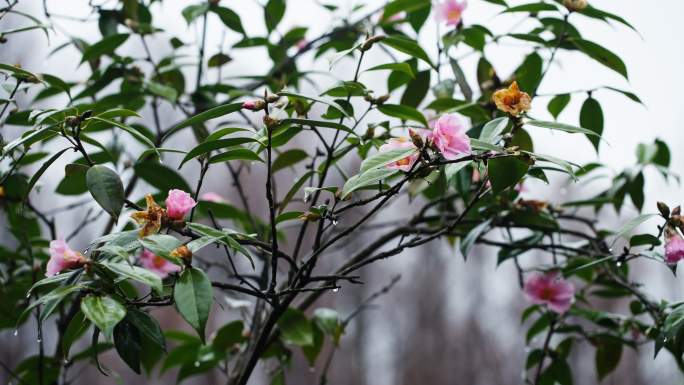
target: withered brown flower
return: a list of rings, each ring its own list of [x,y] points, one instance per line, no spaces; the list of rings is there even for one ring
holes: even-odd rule
[[[143,225],[139,233],[141,238],[156,233],[160,230],[163,218],[165,215],[165,210],[157,204],[151,194],[147,194],[145,198],[146,200],[147,210],[143,211],[139,211],[131,214],[131,218],[137,223]]]
[[[519,86],[515,80],[507,89],[502,89],[495,92],[492,98],[498,109],[511,115],[517,117],[531,108],[531,99],[530,95],[524,92],[520,91]]]

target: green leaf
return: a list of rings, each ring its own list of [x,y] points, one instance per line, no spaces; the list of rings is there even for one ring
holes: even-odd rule
[[[560,114],[567,106],[571,100],[571,94],[560,94],[552,98],[548,104],[547,109],[556,120]]]
[[[399,104],[406,106],[410,106],[416,108],[421,104],[430,88],[430,77],[431,71],[428,70],[417,72],[415,79],[412,79],[407,85],[404,93]]]
[[[155,254],[174,261],[170,255],[171,252],[183,244],[182,242],[173,236],[165,234],[153,234],[140,239],[138,241],[142,246]]]
[[[491,222],[491,218],[479,224],[470,231],[466,236],[460,243],[460,249],[463,256],[464,260],[467,260],[467,257],[479,238],[489,229]]]
[[[104,38],[100,41],[90,46],[84,50],[82,55],[81,64],[87,61],[93,60],[98,58],[103,55],[110,55],[121,45],[129,38],[129,34],[116,34],[108,36]]]
[[[378,106],[378,110],[384,114],[390,116],[403,120],[410,121],[414,121],[423,124],[426,128],[428,125],[427,120],[421,112],[416,109],[409,106],[389,104],[382,104],[384,105]]]
[[[547,3],[541,2],[536,3],[525,4],[517,6],[510,7],[501,13],[512,13],[519,12],[536,13],[546,11],[558,11],[557,6]]]
[[[618,338],[608,335],[603,335],[593,339],[593,342],[596,347],[596,352],[595,361],[599,382],[603,380],[605,377],[616,369],[621,359],[623,347],[622,341]]]
[[[585,100],[582,106],[580,113],[580,126],[593,132],[599,137],[587,135],[598,154],[601,134],[602,135],[604,127],[604,118],[602,109],[600,103],[595,99],[590,97]]]
[[[256,139],[239,137],[237,138],[222,139],[212,140],[208,140],[200,144],[187,153],[187,154],[180,163],[179,168],[180,168],[188,161],[197,157],[208,153],[212,151],[224,148],[238,146],[243,144],[248,143],[256,142]]]
[[[226,104],[215,107],[191,117],[169,129],[164,138],[164,140],[181,129],[190,126],[202,123],[209,120],[219,117],[224,116],[237,111],[241,110],[242,103],[234,103],[230,104]]]
[[[173,295],[177,310],[181,315],[197,332],[204,343],[205,340],[205,330],[213,300],[213,295],[211,283],[203,271],[193,267],[189,267],[182,272],[174,287]]]
[[[144,161],[134,165],[134,170],[136,175],[160,191],[165,193],[172,189],[178,189],[188,192],[193,190],[178,172],[155,161]]]
[[[68,358],[71,347],[87,330],[90,326],[90,322],[86,318],[80,310],[73,316],[65,331],[62,338],[62,351],[65,357]]]
[[[365,159],[362,163],[360,169],[360,173],[364,173],[372,169],[376,169],[405,158],[413,154],[418,152],[418,149],[414,147],[408,148],[401,148],[384,151],[379,152]]]
[[[34,173],[29,182],[26,194],[27,198],[30,192],[40,178],[51,165],[65,152],[71,148],[65,148],[55,154],[42,165],[39,170]]]
[[[541,57],[536,51],[527,56],[521,65],[516,71],[516,77],[520,87],[520,89],[533,95],[534,95],[541,80],[542,74],[543,61]]]
[[[224,352],[232,348],[236,344],[243,342],[246,339],[243,335],[244,326],[242,321],[237,320],[229,323],[220,328],[216,333],[215,337],[212,342],[213,347],[220,352]]]
[[[146,136],[139,131],[129,126],[110,119],[103,118],[99,116],[95,116],[89,119],[102,122],[114,126],[119,127],[150,147],[154,149],[155,147],[154,143]]]
[[[600,63],[622,75],[626,79],[628,79],[628,74],[627,69],[623,61],[617,55],[596,43],[578,38],[573,38],[569,41],[587,55]]]
[[[265,23],[268,31],[270,32],[274,30],[280,22],[285,14],[286,6],[285,0],[269,0],[264,8]]]
[[[493,192],[498,193],[517,184],[526,173],[529,167],[527,163],[515,157],[504,157],[489,160],[488,165],[488,174],[491,181]]]
[[[308,154],[304,150],[298,149],[290,149],[280,154],[273,162],[271,168],[272,172],[274,173],[285,168],[290,167],[308,158]]]
[[[456,175],[459,171],[473,163],[472,161],[461,161],[463,162],[453,163],[447,164],[445,167],[445,175],[447,182],[450,182]]]
[[[588,129],[577,127],[563,123],[555,122],[541,121],[531,120],[526,122],[526,125],[532,126],[552,129],[561,131],[569,133],[582,133],[588,136],[592,136],[597,137],[600,139],[600,135],[595,132]]]
[[[250,150],[242,148],[237,148],[239,149],[230,150],[217,155],[213,156],[209,159],[209,163],[220,163],[229,161],[234,160],[245,160],[263,162],[263,161],[257,154]]]
[[[485,142],[495,144],[499,141],[499,138],[510,122],[508,117],[502,117],[490,121],[483,126],[479,139]]]
[[[242,25],[239,15],[230,9],[225,7],[217,6],[212,6],[209,11],[216,13],[219,17],[225,26],[233,30],[234,31],[245,35],[245,31]]]
[[[345,198],[351,193],[363,187],[373,184],[391,176],[397,172],[397,170],[386,168],[375,168],[361,174],[359,174],[348,179],[346,183],[344,184],[341,196],[342,200]]]
[[[420,47],[416,41],[407,38],[395,36],[388,36],[379,42],[396,50],[416,58],[422,60],[432,67],[435,68],[426,52]]]
[[[612,244],[614,245],[620,237],[625,237],[639,226],[654,217],[658,217],[658,214],[643,214],[634,218],[618,229],[616,233],[616,237]]]
[[[327,105],[333,108],[348,118],[350,116],[344,108],[334,101],[329,99],[315,96],[305,95],[289,91],[280,91],[277,95],[289,97],[309,100]]]
[[[653,235],[649,234],[638,234],[630,237],[630,247],[634,247],[647,245],[652,246],[658,246],[662,244],[661,240]]]
[[[126,319],[132,323],[141,333],[144,336],[161,348],[162,350],[166,350],[165,338],[161,328],[155,318],[154,318],[149,314],[135,308],[129,308],[126,317]]]
[[[181,12],[182,15],[186,21],[188,25],[192,23],[196,18],[201,16],[207,13],[209,9],[209,4],[207,3],[198,4],[190,5],[184,8]]]
[[[301,346],[311,346],[314,342],[313,329],[310,322],[301,311],[290,308],[286,310],[278,321],[278,326],[281,331],[281,337],[286,344]]]
[[[101,262],[102,265],[113,272],[124,277],[137,281],[149,286],[161,296],[163,293],[162,279],[154,273],[146,269],[128,264],[127,263]]]
[[[86,181],[88,189],[95,200],[100,206],[116,220],[120,214],[124,203],[124,190],[123,185],[117,173],[109,168],[101,165],[94,165],[86,172]]]
[[[327,308],[319,308],[314,311],[313,317],[314,321],[321,329],[323,331],[330,336],[336,341],[339,335],[342,324],[340,315],[336,310]]]
[[[126,316],[126,308],[119,302],[108,296],[104,296],[88,295],[81,300],[81,310],[86,317],[97,326],[100,331],[108,338],[110,338],[115,326]]]
[[[407,63],[389,63],[375,66],[364,71],[372,71],[389,70],[406,74],[412,78],[415,78],[415,74],[412,67]]]
[[[122,359],[135,373],[139,374],[141,373],[140,368],[142,345],[140,333],[134,325],[126,319],[124,319],[115,326],[113,337],[115,347],[117,352]]]

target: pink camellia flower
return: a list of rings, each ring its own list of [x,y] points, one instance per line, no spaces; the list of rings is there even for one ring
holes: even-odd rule
[[[148,250],[144,249],[140,255],[139,260],[142,266],[148,270],[158,275],[162,279],[167,277],[171,273],[180,271],[180,266],[168,261],[162,257],[155,254]]]
[[[187,193],[181,190],[174,189],[169,191],[166,201],[167,216],[172,219],[177,220],[182,220],[189,211],[197,204],[191,196]]]
[[[49,249],[50,258],[47,264],[46,271],[46,276],[50,277],[55,275],[66,269],[70,269],[82,266],[86,262],[86,258],[79,252],[72,250],[64,240],[58,239],[50,242]]]
[[[434,124],[432,138],[434,144],[439,150],[446,160],[453,160],[462,154],[470,154],[471,150],[470,140],[465,131],[458,118],[455,114],[445,114],[438,119]]]
[[[448,26],[454,26],[458,25],[461,21],[463,13],[467,6],[467,1],[465,0],[461,1],[457,0],[445,0],[438,4],[437,11],[437,17],[438,21],[445,21]]]
[[[224,198],[218,194],[214,192],[208,192],[201,195],[200,194],[200,199],[204,201],[212,202],[217,203],[226,203],[227,199]]]
[[[544,304],[548,306],[550,310],[560,314],[564,313],[570,308],[574,295],[574,287],[571,282],[565,280],[556,272],[543,273],[536,273],[529,277],[524,286],[524,292],[528,300],[536,304]]]
[[[418,150],[412,142],[411,140],[405,137],[391,138],[389,142],[381,146],[379,150],[381,152],[394,150],[404,148],[412,148],[416,149],[416,152],[404,158],[397,161],[391,163],[386,166],[387,168],[399,170],[406,172],[410,171],[414,164],[418,158]]]
[[[677,234],[667,237],[665,248],[665,259],[666,263],[673,265],[678,263],[680,260],[684,259],[684,239]]]

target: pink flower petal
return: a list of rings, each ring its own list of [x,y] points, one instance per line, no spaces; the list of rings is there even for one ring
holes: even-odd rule
[[[192,198],[189,194],[181,190],[174,189],[169,191],[168,196],[166,200],[166,204],[167,214],[169,218],[177,220],[182,220],[189,211],[197,204]]]

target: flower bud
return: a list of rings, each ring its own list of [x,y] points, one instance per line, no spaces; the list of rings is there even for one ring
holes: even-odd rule
[[[263,121],[267,128],[272,128],[278,125],[280,121],[268,115],[265,115],[263,119]]]
[[[375,130],[376,126],[374,125],[369,125],[367,130],[363,137],[365,139],[371,139],[375,137]]]
[[[300,220],[305,221],[314,222],[319,220],[320,218],[320,214],[314,213],[310,211],[306,211],[298,217]]]
[[[81,121],[78,117],[74,116],[67,116],[65,119],[65,123],[70,127],[74,128],[78,126],[79,125]]]
[[[3,35],[0,35],[0,44],[5,44],[7,42],[7,38]]]
[[[179,258],[187,262],[187,261],[191,261],[193,255],[191,251],[186,245],[182,245],[175,249],[169,254],[174,257]]]
[[[126,26],[128,26],[132,31],[136,32],[139,30],[139,26],[140,26],[138,22],[132,19],[128,18],[124,20],[124,22]]]
[[[220,2],[220,0],[209,0],[209,4],[213,6],[215,6],[219,4]]]
[[[364,43],[360,48],[361,51],[367,51],[372,47],[374,43],[378,42],[386,38],[386,36],[384,35],[376,35],[367,39]]]
[[[580,11],[584,10],[588,5],[588,1],[586,0],[564,0],[563,3],[566,8],[571,12]]]
[[[270,95],[266,97],[266,101],[269,103],[275,103],[280,100],[280,96],[276,95]]]
[[[657,202],[657,207],[659,211],[664,218],[669,218],[670,212],[670,208],[663,202]]]
[[[375,99],[375,103],[379,105],[381,105],[383,104],[389,99],[390,95],[384,95]]]
[[[415,130],[411,129],[409,129],[409,135],[413,143],[417,148],[421,149],[424,147],[424,143],[422,138]]]
[[[674,208],[671,213],[673,216],[678,215],[676,216],[681,215],[681,206],[678,206]]]
[[[242,104],[242,108],[245,109],[253,111],[258,111],[264,109],[266,104],[263,100],[249,100],[251,101],[246,101]]]

